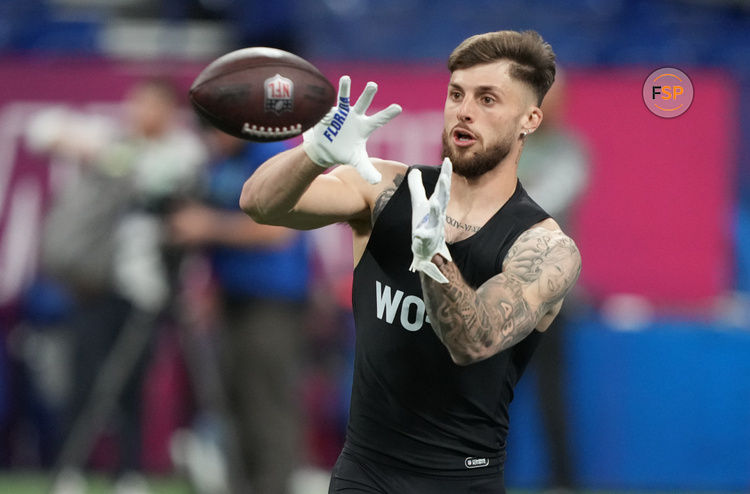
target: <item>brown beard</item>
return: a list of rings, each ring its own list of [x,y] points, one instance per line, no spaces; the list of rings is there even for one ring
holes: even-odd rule
[[[450,144],[449,135],[444,128],[442,135],[442,158],[448,157],[451,161],[453,165],[453,171],[460,176],[470,179],[478,177],[496,168],[499,164],[509,153],[511,149],[514,137],[510,135],[493,146],[483,151],[470,153],[468,150],[460,154],[453,149]]]

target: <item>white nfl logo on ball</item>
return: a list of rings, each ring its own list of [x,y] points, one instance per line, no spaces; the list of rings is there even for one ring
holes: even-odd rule
[[[265,94],[264,103],[265,112],[271,111],[277,114],[285,112],[291,112],[293,109],[293,95],[294,85],[292,80],[284,77],[277,73],[276,75],[265,80],[264,85]]]

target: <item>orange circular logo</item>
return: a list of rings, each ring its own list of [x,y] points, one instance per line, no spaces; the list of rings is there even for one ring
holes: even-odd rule
[[[661,68],[653,72],[646,78],[643,88],[643,97],[646,107],[655,115],[665,118],[673,118],[683,114],[690,107],[694,95],[692,82],[684,72],[675,68]]]

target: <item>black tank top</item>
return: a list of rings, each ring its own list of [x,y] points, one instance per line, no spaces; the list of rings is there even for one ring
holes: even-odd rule
[[[505,457],[505,444],[509,425],[508,408],[513,396],[513,389],[531,356],[541,334],[535,331],[517,345],[483,361],[466,366],[457,366],[428,323],[419,276],[408,270],[411,260],[411,204],[407,180],[403,180],[375,222],[366,250],[354,271],[353,290],[353,308],[356,326],[355,364],[350,413],[345,449],[375,461],[436,475],[469,475],[501,470]],[[526,193],[519,182],[514,194],[482,228],[470,237],[449,245],[452,257],[469,285],[476,288],[501,271],[504,258],[518,236],[533,225],[549,217]],[[419,166],[428,196],[432,194],[439,174],[439,167]]]

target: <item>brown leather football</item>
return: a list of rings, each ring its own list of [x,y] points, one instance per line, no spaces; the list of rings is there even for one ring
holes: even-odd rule
[[[297,55],[279,49],[264,47],[250,47],[231,52],[220,57],[208,65],[193,82],[189,93],[191,102],[198,114],[220,130],[240,138],[253,141],[276,141],[295,137],[315,124],[335,105],[336,92],[333,86],[315,66]]]

